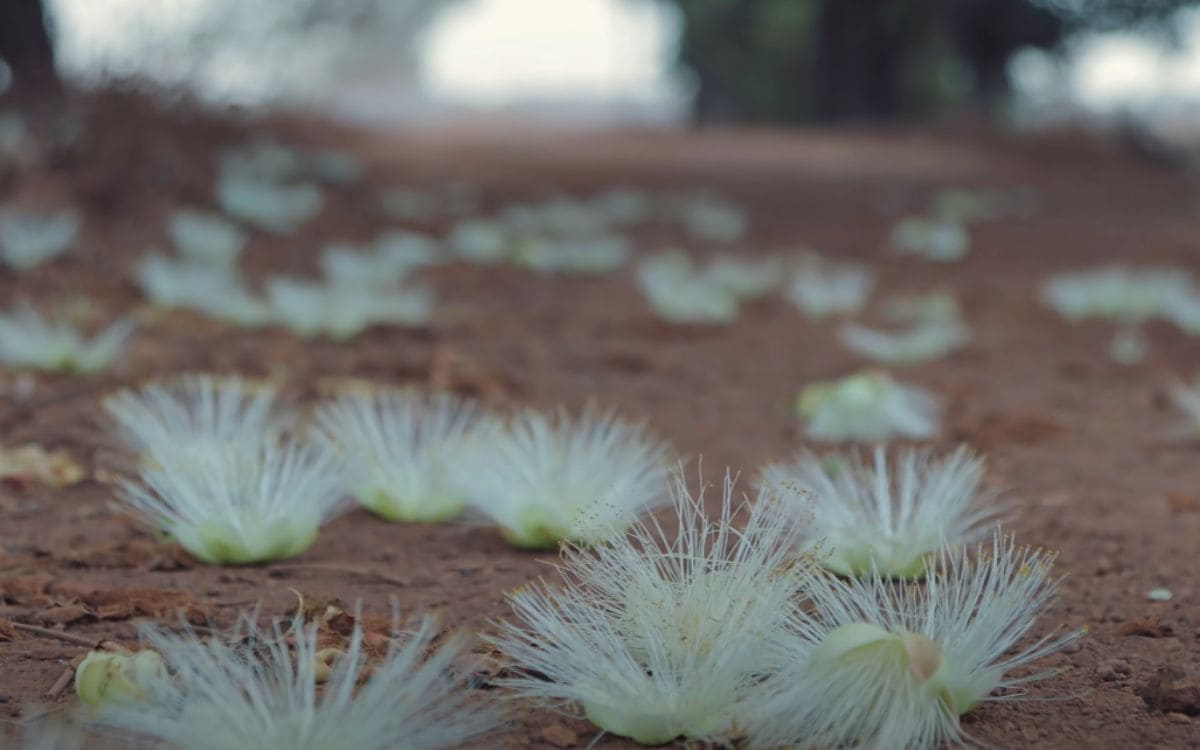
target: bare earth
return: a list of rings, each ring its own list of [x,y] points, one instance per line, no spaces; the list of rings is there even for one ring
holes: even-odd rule
[[[246,256],[251,273],[311,271],[317,249],[330,240],[367,240],[390,226],[372,197],[381,186],[451,178],[479,183],[489,206],[559,190],[584,195],[609,186],[712,188],[749,208],[748,254],[808,247],[875,265],[885,294],[953,286],[977,335],[969,351],[900,374],[943,395],[948,405],[942,448],[965,441],[988,455],[993,481],[1012,490],[1021,540],[1058,550],[1063,596],[1036,631],[1090,626],[1082,647],[1048,661],[1068,668],[1064,676],[1032,687],[1033,701],[984,705],[965,720],[972,735],[998,748],[1200,748],[1200,717],[1151,710],[1134,691],[1167,665],[1200,675],[1200,469],[1197,447],[1161,439],[1176,419],[1161,395],[1164,383],[1200,370],[1200,347],[1174,328],[1153,325],[1151,357],[1139,367],[1122,368],[1106,360],[1110,325],[1069,326],[1036,302],[1037,283],[1049,272],[1118,260],[1196,267],[1200,254],[1200,221],[1194,187],[1184,174],[1138,161],[1115,146],[1073,135],[1019,139],[968,132],[720,133],[697,135],[432,132],[371,135],[285,119],[267,125],[288,142],[344,146],[365,158],[371,175],[365,185],[332,192],[324,215],[292,238],[256,237]],[[90,470],[111,466],[113,446],[100,428],[99,398],[117,387],[190,370],[286,375],[290,397],[312,401],[323,378],[347,375],[387,383],[428,383],[480,396],[492,403],[579,407],[592,399],[647,419],[716,481],[727,466],[743,472],[743,490],[759,467],[805,445],[788,404],[802,383],[844,375],[865,363],[836,343],[833,325],[809,322],[778,297],[752,307],[733,326],[711,329],[667,325],[653,318],[628,271],[590,281],[455,265],[428,272],[441,301],[437,322],[423,330],[377,329],[349,343],[302,342],[279,331],[243,332],[180,313],[147,322],[115,372],[84,379],[39,377],[32,397],[0,396],[0,445],[35,442],[69,451]],[[310,598],[331,596],[385,615],[394,596],[405,612],[439,612],[446,629],[481,629],[507,612],[502,593],[548,572],[544,556],[512,551],[493,530],[478,525],[402,526],[356,511],[326,526],[312,551],[297,560],[256,567],[218,568],[195,564],[109,507],[113,490],[98,477],[64,490],[15,485],[0,488],[0,618],[58,629],[82,638],[132,641],[137,616],[172,621],[180,604],[222,626],[253,601],[277,615],[295,604],[294,588]],[[21,197],[81,203],[87,212],[84,239],[71,254],[23,276],[0,272],[0,301],[89,296],[108,319],[142,306],[128,272],[149,246],[166,247],[163,224],[171,207],[208,202],[214,149],[244,141],[245,126],[153,114],[132,100],[100,101],[88,154],[0,185],[0,200]],[[1043,201],[1035,218],[980,224],[968,260],[940,266],[885,253],[888,203],[921,209],[934,189],[949,185],[1035,187]],[[84,646],[0,629],[0,716],[75,701],[70,688],[43,698]],[[521,706],[510,729],[480,747],[587,747],[595,732],[583,721]],[[637,234],[643,251],[683,240],[663,228]],[[1145,592],[1162,586],[1174,592],[1170,602],[1150,601]],[[633,744],[606,736],[595,748],[629,748]]]

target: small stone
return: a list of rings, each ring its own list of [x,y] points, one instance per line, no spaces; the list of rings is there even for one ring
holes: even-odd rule
[[[1170,712],[1165,715],[1169,721],[1176,724],[1188,724],[1191,722],[1191,718],[1186,714],[1178,712]]]
[[[1126,661],[1119,659],[1112,659],[1097,667],[1096,672],[1097,677],[1104,681],[1115,681],[1121,679],[1121,677],[1129,674],[1131,670],[1129,665]]]
[[[555,747],[562,748],[568,748],[575,747],[578,742],[578,738],[575,732],[562,724],[553,724],[544,728],[541,733],[542,739]]]
[[[1146,596],[1149,600],[1156,601],[1168,601],[1172,599],[1173,593],[1169,589],[1163,588],[1155,588],[1146,592]]]
[[[1097,719],[1091,719],[1086,722],[1085,727],[1089,732],[1095,732],[1099,730],[1103,725],[1101,721]]]
[[[1122,636],[1136,636],[1152,638],[1161,638],[1170,636],[1174,633],[1172,626],[1155,618],[1146,617],[1127,621],[1118,628],[1117,633]]]
[[[1149,708],[1167,713],[1178,713],[1190,716],[1200,715],[1200,677],[1189,673],[1174,665],[1168,665],[1160,668],[1147,682],[1136,689],[1135,693],[1142,698]]]

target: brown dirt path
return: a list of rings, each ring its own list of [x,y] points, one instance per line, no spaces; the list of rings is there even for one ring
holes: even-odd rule
[[[875,265],[886,293],[953,285],[978,338],[969,351],[902,374],[949,400],[943,447],[965,440],[988,455],[994,480],[1012,489],[1022,541],[1059,550],[1064,593],[1043,627],[1088,625],[1092,632],[1077,650],[1054,658],[1068,673],[1031,691],[1041,700],[983,706],[968,718],[968,731],[994,746],[1039,748],[1200,747],[1200,719],[1150,713],[1134,691],[1163,665],[1200,670],[1200,448],[1158,440],[1175,420],[1160,394],[1166,380],[1200,370],[1200,345],[1168,327],[1154,326],[1149,361],[1126,370],[1106,361],[1107,325],[1068,326],[1036,302],[1036,285],[1048,272],[1117,260],[1200,266],[1200,223],[1193,186],[1184,175],[1140,163],[1106,143],[1065,135],[1023,140],[971,133],[865,132],[838,134],[717,133],[708,135],[476,133],[363,134],[287,120],[274,125],[295,141],[347,146],[368,159],[369,184],[338,193],[312,227],[289,239],[256,238],[247,255],[251,271],[307,269],[324,241],[367,238],[390,225],[367,198],[375,186],[431,178],[470,179],[484,186],[489,204],[565,190],[582,194],[611,185],[710,187],[749,207],[749,253],[808,246]],[[346,345],[302,343],[277,331],[239,332],[182,315],[143,329],[117,372],[90,380],[39,379],[32,409],[0,397],[0,443],[64,447],[88,465],[105,462],[108,447],[95,422],[100,396],[116,385],[191,369],[287,374],[291,394],[311,399],[319,378],[346,374],[399,384],[446,376],[461,389],[534,406],[579,406],[592,398],[648,419],[685,453],[700,457],[711,481],[728,465],[750,476],[767,461],[785,458],[804,444],[787,405],[801,383],[842,375],[863,363],[836,343],[832,326],[808,322],[778,298],[754,306],[734,325],[709,332],[656,323],[626,272],[598,280],[548,279],[524,272],[452,266],[429,273],[442,301],[439,319],[425,331],[375,330]],[[406,611],[438,611],[447,627],[481,628],[506,612],[501,593],[548,571],[538,556],[511,551],[491,530],[467,525],[398,527],[358,510],[329,525],[308,555],[280,565],[231,569],[187,565],[109,507],[110,489],[93,480],[66,490],[0,488],[0,597],[0,616],[32,622],[47,618],[46,601],[69,607],[121,588],[187,593],[220,623],[260,596],[267,611],[282,611],[294,601],[293,588],[386,612],[393,596]],[[238,142],[241,127],[197,120],[181,125],[125,103],[101,108],[100,160],[78,160],[12,183],[5,198],[78,198],[88,209],[86,234],[79,250],[22,278],[0,273],[0,301],[25,293],[39,300],[85,292],[112,316],[139,304],[126,273],[148,245],[164,245],[161,227],[171,205],[204,199],[214,145]],[[931,190],[946,184],[1036,187],[1044,208],[1032,219],[980,225],[968,260],[943,267],[886,255],[883,248],[889,221],[878,209],[886,198],[919,207]],[[39,636],[6,642],[0,632],[0,713],[16,716],[54,683],[80,647]],[[584,747],[593,737],[585,723],[534,710],[485,747],[559,748],[564,724]],[[82,617],[64,630],[88,638],[130,638],[131,620]],[[655,230],[639,236],[646,250],[680,238]],[[1144,592],[1164,585],[1175,593],[1171,602],[1150,602]],[[16,574],[44,597],[14,594]],[[634,747],[606,737],[595,748]]]

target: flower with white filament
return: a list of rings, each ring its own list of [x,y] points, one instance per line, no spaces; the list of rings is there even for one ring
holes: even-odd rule
[[[800,266],[794,275],[786,291],[787,298],[807,317],[818,319],[834,315],[855,314],[863,308],[875,283],[874,274],[867,268],[852,263],[838,264],[810,255]]]
[[[291,442],[275,443],[255,437],[224,442],[199,443],[189,452],[173,451],[168,455],[157,451],[139,465],[137,481],[122,479],[120,500],[129,511],[148,526],[169,536],[200,561],[221,565],[255,563],[296,556],[307,550],[315,540],[320,526],[343,510],[341,467],[331,452],[306,444]]]
[[[473,441],[461,463],[461,473],[472,507],[495,523],[506,540],[520,548],[540,549],[553,548],[560,540],[593,543],[624,532],[638,514],[661,503],[670,453],[667,444],[649,432],[643,424],[624,421],[612,413],[588,409],[575,421],[562,410],[550,415],[528,410],[509,420],[503,429],[489,434],[487,440]]]
[[[105,369],[119,357],[134,327],[133,321],[118,321],[90,338],[63,317],[46,317],[27,302],[21,302],[12,311],[0,314],[0,364],[16,367],[68,373],[89,373]]]
[[[412,390],[382,390],[359,393],[345,393],[317,408],[315,419],[318,436],[338,451],[347,467],[347,478],[359,503],[388,520],[406,522],[440,522],[460,516],[468,500],[457,474],[461,469],[461,454],[476,433],[490,425],[473,403],[448,394],[427,396]]]
[[[673,497],[674,520],[665,528],[651,519],[634,524],[629,534],[590,548],[565,546],[559,568],[561,586],[540,582],[509,595],[517,622],[500,622],[498,635],[488,638],[512,663],[512,677],[500,682],[518,695],[579,710],[599,728],[650,746],[680,738],[720,741],[736,738],[766,679],[777,671],[793,603],[811,570],[805,559],[793,557],[792,522],[783,512],[753,512],[743,529],[735,526],[741,511],[733,499],[732,481],[727,476],[719,516],[710,520],[705,514],[702,494],[693,498],[677,475]]]
[[[893,581],[877,574],[846,580],[829,575],[809,577],[805,593],[812,611],[795,618],[789,665],[763,689],[765,694],[748,726],[749,749],[852,747],[877,750],[923,750],[971,741],[959,718],[983,702],[1020,699],[1024,686],[1061,673],[1053,668],[1030,673],[1026,668],[1064,648],[1085,633],[1085,629],[1027,639],[1038,618],[1054,599],[1058,582],[1050,578],[1054,554],[1015,545],[1013,538],[996,532],[991,547],[944,549],[931,564],[923,586]]]
[[[800,536],[804,549],[814,549],[822,566],[843,576],[865,576],[874,572],[886,577],[913,578],[924,574],[926,561],[947,545],[954,547],[976,541],[999,520],[1006,508],[995,502],[996,492],[983,488],[984,460],[963,446],[943,458],[934,458],[928,451],[908,448],[894,452],[890,462],[883,447],[876,447],[870,464],[857,452],[819,456],[805,452],[789,463],[769,465],[763,472],[762,484],[791,502],[792,512],[805,521]]]
[[[331,669],[324,660],[317,625],[293,621],[288,628],[259,626],[245,615],[232,637],[203,638],[189,629],[179,634],[152,624],[140,628],[145,647],[159,653],[168,670],[146,676],[140,683],[141,699],[103,703],[89,722],[185,750],[339,750],[344,747],[359,750],[452,750],[498,726],[497,714],[471,702],[467,680],[454,669],[467,644],[457,637],[435,647],[438,631],[432,619],[424,618],[413,633],[392,640],[381,660],[371,659],[361,626],[356,623],[346,645],[334,654]]]
[[[799,416],[806,420],[806,434],[811,438],[830,442],[849,441],[883,441],[896,437],[918,439],[934,437],[940,429],[940,406],[934,396],[924,389],[899,383],[883,370],[865,370],[838,380],[812,384],[803,388],[796,398],[795,407]]]

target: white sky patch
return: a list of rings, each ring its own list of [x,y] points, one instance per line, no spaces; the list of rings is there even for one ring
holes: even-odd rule
[[[675,95],[676,82],[670,74],[679,18],[653,0],[560,0],[553,2],[522,0],[476,0],[453,9],[435,25],[426,41],[425,80],[432,94],[494,106],[522,99],[559,97],[625,99],[658,99]]]

